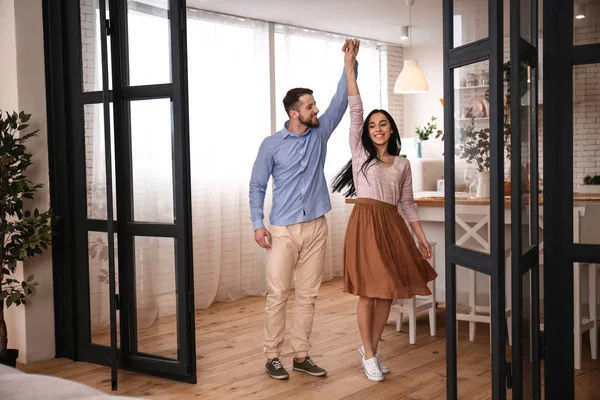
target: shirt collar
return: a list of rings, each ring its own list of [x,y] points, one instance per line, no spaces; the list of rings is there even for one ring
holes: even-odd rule
[[[281,135],[283,139],[287,138],[288,136],[301,137],[294,133],[292,132],[287,129],[289,125],[290,121],[289,120],[285,122],[284,125],[283,129],[281,131]],[[312,128],[308,128],[304,135],[302,135],[302,137],[306,136],[310,134],[312,130]]]

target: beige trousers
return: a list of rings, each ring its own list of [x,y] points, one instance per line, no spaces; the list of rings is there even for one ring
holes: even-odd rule
[[[296,358],[306,357],[311,347],[309,339],[312,331],[315,303],[322,279],[328,231],[326,220],[323,216],[314,220],[287,226],[271,226],[272,246],[267,252],[266,278],[268,291],[265,312],[265,336],[264,351],[268,359],[279,358],[285,334],[286,316],[286,307],[291,285],[292,276],[295,269],[295,298],[290,335],[290,343]]]

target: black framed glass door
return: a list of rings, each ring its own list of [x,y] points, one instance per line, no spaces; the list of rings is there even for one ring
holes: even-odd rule
[[[511,366],[512,378],[512,399],[539,399],[541,395],[539,337],[540,339],[540,277],[539,252],[538,149],[538,16],[538,7],[537,0],[510,0],[510,63],[505,70],[508,77],[510,91],[507,96],[510,108],[511,178],[511,276],[512,354]]]
[[[506,335],[505,262],[504,162],[503,113],[503,2],[498,0],[482,1],[445,0],[443,4],[444,44],[444,126],[445,136],[444,161],[445,167],[446,317],[447,399],[457,399],[469,392],[469,382],[486,379],[492,382],[487,386],[493,399],[506,399],[505,382],[506,377],[505,348]],[[481,341],[490,348],[491,361],[483,359],[474,364],[468,350],[469,342]],[[489,302],[479,306],[480,297],[477,282],[487,282]],[[478,180],[477,194],[472,198],[461,184]],[[469,323],[468,343],[461,330],[457,328],[457,319]],[[477,92],[483,106],[476,110],[470,100],[474,95],[470,91]],[[489,323],[489,334],[479,334],[475,328],[482,323]],[[467,303],[464,311],[460,303]],[[461,284],[468,280],[468,286]]]
[[[56,105],[55,115],[63,114],[66,126],[64,155],[68,160],[70,233],[68,251],[72,253],[68,267],[72,270],[73,321],[69,321],[75,340],[72,357],[77,360],[116,365],[126,369],[196,383],[191,221],[185,25],[185,0],[135,1],[103,0],[47,1],[47,12],[54,6],[61,10],[47,19],[47,36],[64,40],[64,57],[55,59],[54,74],[61,75],[66,89],[64,105]],[[57,179],[57,185],[68,184]]]
[[[512,0],[505,10],[503,1],[474,2],[455,0],[444,2],[445,110],[445,141],[446,219],[447,390],[449,399],[468,395],[471,385],[486,385],[493,399],[505,399],[510,388],[512,398],[540,398],[539,305],[539,217],[538,204],[537,67],[537,1]],[[469,348],[478,344],[490,345],[491,362],[471,356]],[[488,304],[481,304],[481,283],[488,283]],[[481,323],[489,324],[489,336],[477,333],[476,327]],[[509,188],[504,181],[505,156],[509,159]],[[464,182],[470,188],[474,181],[477,185],[476,196],[460,186]],[[469,330],[467,338],[457,321],[468,321]],[[509,15],[510,29],[504,33],[504,17]],[[505,235],[510,235],[510,241],[505,241]],[[507,347],[511,357],[507,362]]]
[[[544,306],[545,352],[544,377],[546,398],[585,399],[597,397],[600,390],[599,362],[597,356],[598,326],[597,269],[600,262],[600,236],[597,219],[600,195],[594,191],[599,156],[595,151],[596,140],[600,137],[600,121],[596,117],[599,104],[597,95],[600,67],[600,39],[596,32],[600,31],[600,1],[546,0],[544,6],[544,176],[553,178],[544,181],[544,222],[545,228],[544,265]]]

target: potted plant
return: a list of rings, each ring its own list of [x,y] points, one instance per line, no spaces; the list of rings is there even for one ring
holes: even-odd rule
[[[490,131],[489,127],[477,130],[475,128],[475,118],[471,115],[469,124],[465,127],[460,129],[456,147],[461,159],[466,159],[467,162],[474,165],[478,172],[478,181],[476,197],[483,198],[489,197],[490,167],[490,141],[489,143]]]
[[[18,354],[18,350],[7,348],[8,342],[7,328],[4,316],[5,307],[27,305],[27,297],[35,293],[39,284],[32,275],[27,277],[25,281],[13,278],[23,260],[40,254],[51,245],[51,223],[54,218],[51,210],[40,212],[37,208],[32,212],[24,210],[24,200],[32,200],[35,192],[43,185],[30,183],[24,172],[32,163],[32,154],[27,151],[25,142],[38,132],[23,134],[31,115],[24,112],[9,114],[4,119],[0,109],[0,221],[1,225],[0,238],[0,258],[2,263],[0,270],[0,363],[15,367]]]
[[[415,151],[417,159],[422,157],[421,147],[421,143],[428,140],[429,138],[437,128],[436,117],[432,116],[430,121],[422,129],[420,126],[416,126],[415,131],[416,136],[415,147]],[[436,138],[440,136],[442,131],[438,129],[437,133]]]

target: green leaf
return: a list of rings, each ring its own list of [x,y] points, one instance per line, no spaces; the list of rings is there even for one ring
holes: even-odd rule
[[[25,123],[29,121],[32,115],[33,114],[24,114],[23,117],[20,118],[23,123]]]
[[[25,129],[29,127],[29,125],[27,124],[23,124],[19,126],[17,130],[20,131]]]

